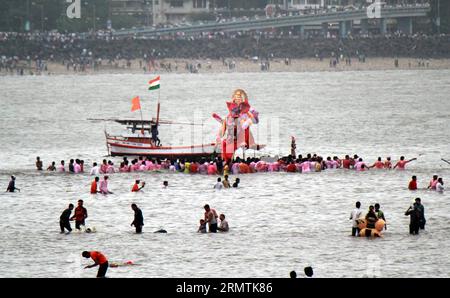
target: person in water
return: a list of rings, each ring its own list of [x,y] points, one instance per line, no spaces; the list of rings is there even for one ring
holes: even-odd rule
[[[433,175],[433,177],[429,184],[429,187],[428,185],[427,189],[436,190],[436,185],[438,181],[438,175]]]
[[[367,222],[366,228],[370,229],[374,229],[375,228],[375,224],[378,219],[375,212],[374,207],[375,206],[371,206],[373,205],[369,206],[369,210],[365,218]]]
[[[107,181],[109,177],[108,176],[104,176],[104,180],[102,182],[101,180],[100,187],[100,193],[104,194],[104,195],[108,194],[112,194],[112,192],[108,190],[108,183]]]
[[[217,190],[221,190],[223,187],[223,185],[221,181],[221,180],[220,176],[218,179],[217,177],[217,182],[214,186],[213,188]]]
[[[408,189],[411,190],[417,190],[417,178],[414,174],[414,176],[412,176],[412,180],[409,182]]]
[[[67,229],[69,233],[73,230],[72,229],[70,223],[70,215],[74,207],[74,205],[73,204],[69,204],[68,208],[64,210],[60,217],[60,225],[61,233],[64,233],[65,229]]]
[[[142,233],[142,227],[144,226],[144,222],[143,215],[141,209],[137,207],[137,205],[133,203],[131,206],[131,207],[134,212],[134,219],[132,223],[131,222],[131,226],[135,226],[137,234]]]
[[[313,275],[313,268],[309,266],[304,268],[304,272],[307,277],[312,277]]]
[[[217,231],[217,217],[218,219],[217,213],[213,208],[212,210],[208,204],[207,203],[204,207],[205,211],[204,216],[205,222],[208,223],[209,227],[209,232],[212,233],[216,233]]]
[[[85,220],[88,216],[87,210],[84,206],[83,208],[83,200],[78,200],[78,205],[75,209],[74,214],[70,219],[71,220],[75,219],[75,226],[77,230],[81,230],[81,225],[85,226]]]
[[[204,219],[200,219],[200,225],[198,229],[198,232],[201,233],[207,233],[206,221]]]
[[[384,225],[385,230],[387,230],[387,226],[386,219],[385,219],[383,211],[380,210],[380,205],[381,204],[377,203],[375,205],[375,213],[378,219],[381,219],[385,221],[385,227]]]
[[[232,186],[234,188],[238,188],[239,182],[240,184],[240,179],[238,178],[236,178],[235,181]]]
[[[387,157],[385,162],[384,163],[384,168],[387,169],[392,169],[391,157]]]
[[[421,203],[421,199],[419,198],[417,198],[415,199],[416,207],[420,215],[419,222],[419,227],[420,229],[424,229],[425,227],[426,221],[424,213],[424,207]]]
[[[36,159],[36,166],[37,170],[42,171],[43,169],[43,165],[42,160],[41,162],[39,155]]]
[[[93,175],[98,176],[100,173],[100,169],[96,162],[94,162],[93,165],[92,169],[91,167],[90,175]]]
[[[409,160],[406,161],[404,156],[401,156],[399,161],[398,161],[394,167],[394,169],[398,167],[399,170],[404,170],[407,163],[408,163],[417,159],[418,158],[413,158]]]
[[[384,164],[381,159],[381,157],[378,157],[377,161],[371,166],[369,168],[383,169],[384,168]]]
[[[146,182],[142,182],[141,187],[139,187],[140,180],[136,180],[134,185],[133,186],[131,191],[133,192],[137,192],[141,190],[143,187],[144,189],[145,183]]]
[[[163,188],[168,188],[168,181],[164,181],[163,184]]]
[[[56,171],[56,168],[54,160],[51,165],[48,166],[47,171]]]
[[[90,193],[93,194],[99,193],[98,188],[99,177],[95,177],[94,181],[91,184],[91,186]]]
[[[223,232],[227,232],[229,231],[229,227],[228,223],[225,218],[225,215],[224,214],[220,214],[219,219],[220,217],[221,223],[220,221],[220,226],[218,228],[219,231]]]
[[[70,173],[74,173],[74,159],[70,159],[69,164],[69,171]]]
[[[410,216],[410,220],[409,231],[410,234],[415,235],[419,234],[420,222],[421,215],[420,211],[417,207],[417,203],[414,203],[412,207],[411,205],[405,213],[405,216]]]
[[[15,192],[16,188],[20,193],[20,189],[15,187],[15,180],[16,180],[15,176],[11,176],[11,179],[6,190],[6,192]]]
[[[295,271],[291,271],[290,274],[290,278],[297,278],[297,273]]]
[[[444,190],[444,185],[443,178],[438,178],[438,181],[436,185],[436,190],[437,192],[441,192],[441,194]]]
[[[61,160],[60,165],[58,168],[58,172],[65,172],[65,161],[63,160]]]
[[[358,227],[358,219],[360,219],[362,212],[360,208],[361,207],[361,203],[359,201],[357,202],[356,203],[356,208],[352,211],[349,219],[352,220],[352,236],[356,236],[359,234],[360,230]]]
[[[104,278],[106,274],[107,270],[109,266],[107,258],[101,252],[97,251],[82,251],[82,256],[86,258],[91,258],[94,262],[94,264],[86,266],[85,269],[90,268],[92,268],[96,266],[100,266],[99,267],[97,275],[97,278]]]
[[[231,187],[230,183],[228,179],[229,177],[228,175],[224,175],[224,180],[222,181],[224,189],[225,188],[229,188]]]

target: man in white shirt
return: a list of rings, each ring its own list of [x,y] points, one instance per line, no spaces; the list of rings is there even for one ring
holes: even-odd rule
[[[223,185],[221,181],[221,180],[220,176],[217,180],[217,182],[214,186],[214,189],[219,190],[221,190],[223,187]]]
[[[221,219],[220,226],[218,228],[219,231],[223,232],[227,232],[229,231],[229,227],[228,223],[225,219],[225,215],[224,214],[220,214],[220,221]]]
[[[93,166],[90,172],[90,175],[99,176],[100,172],[100,170],[96,162],[95,163],[94,161]]]
[[[350,216],[350,220],[352,220],[352,236],[357,236],[357,235],[359,232],[358,224],[357,220],[361,217],[362,212],[360,208],[361,207],[361,203],[359,202],[360,201],[356,202],[356,208],[352,211]]]
[[[444,190],[444,183],[442,178],[438,178],[438,182],[436,184],[436,191],[439,192],[443,192]]]

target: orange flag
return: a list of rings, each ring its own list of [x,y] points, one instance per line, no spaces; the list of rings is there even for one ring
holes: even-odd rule
[[[132,99],[132,105],[131,110],[132,112],[136,110],[140,110],[141,108],[140,104],[140,100],[139,96],[137,96]]]

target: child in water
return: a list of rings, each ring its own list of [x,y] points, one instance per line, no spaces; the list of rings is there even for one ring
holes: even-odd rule
[[[203,219],[200,220],[200,225],[198,231],[200,233],[205,233],[207,232],[206,227],[206,221]]]

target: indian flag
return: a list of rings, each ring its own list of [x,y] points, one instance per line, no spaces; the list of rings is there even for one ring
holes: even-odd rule
[[[155,90],[160,88],[160,76],[157,76],[156,78],[149,81],[150,86],[149,89],[150,90]]]

